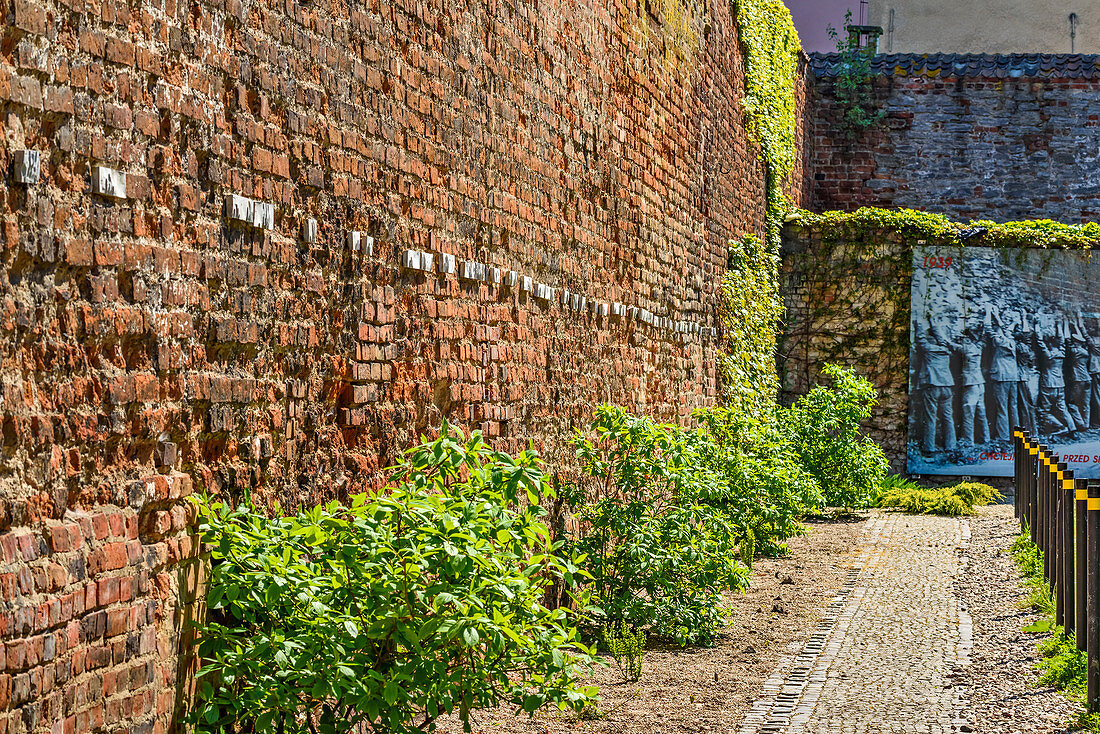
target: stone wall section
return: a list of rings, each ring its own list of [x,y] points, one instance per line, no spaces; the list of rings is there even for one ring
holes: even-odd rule
[[[602,400],[673,422],[717,400],[718,292],[730,238],[764,230],[763,168],[742,124],[743,61],[729,4],[682,5],[690,32],[650,3],[480,3],[206,0],[0,0],[0,422],[0,732],[170,731],[179,721],[189,661],[178,655],[199,580],[185,494],[253,490],[262,501],[294,506],[380,485],[399,453],[446,419],[466,430],[481,429],[500,450],[539,449],[557,470],[572,467],[568,438]],[[795,173],[790,196],[808,206],[809,169]],[[802,121],[813,114],[807,71],[799,88]]]
[[[820,105],[815,128],[815,210],[852,211],[862,206],[917,209],[945,214],[958,221],[1044,219],[1075,223],[1100,220],[1100,71],[1096,57],[1080,56],[1043,57],[1041,61],[1022,56],[895,55],[875,59],[874,97],[886,115],[880,126],[852,136],[840,123],[842,113],[832,88],[836,55],[815,55]]]

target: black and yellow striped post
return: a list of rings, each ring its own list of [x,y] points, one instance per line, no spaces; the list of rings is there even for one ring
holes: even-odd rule
[[[1033,543],[1037,543],[1037,532],[1036,527],[1038,520],[1038,476],[1040,464],[1039,459],[1039,446],[1029,442],[1027,477],[1029,485],[1029,517],[1028,522],[1030,535]]]
[[[1023,435],[1021,429],[1017,428],[1013,432],[1013,456],[1014,470],[1013,474],[1014,494],[1014,515],[1019,521],[1021,518],[1021,512],[1023,504],[1023,492],[1022,488],[1023,474],[1021,465],[1023,450]]]
[[[1039,496],[1039,515],[1037,521],[1037,533],[1038,539],[1037,544],[1044,557],[1044,578],[1048,583],[1052,577],[1051,573],[1050,534],[1051,525],[1050,518],[1051,511],[1049,486],[1052,466],[1047,446],[1041,444],[1039,455],[1039,470],[1038,474],[1039,482],[1038,492]]]
[[[1020,496],[1016,498],[1016,503],[1020,508],[1020,529],[1025,533],[1031,526],[1031,505],[1032,501],[1031,484],[1031,442],[1027,439],[1027,435],[1021,432],[1020,441],[1020,451],[1016,461],[1019,465],[1020,479]]]
[[[1075,482],[1073,471],[1068,469],[1068,465],[1064,464],[1058,489],[1060,509],[1060,547],[1059,554],[1060,566],[1061,592],[1064,597],[1060,604],[1063,610],[1062,622],[1066,636],[1072,635],[1075,626],[1075,587],[1074,554],[1075,543],[1074,524]]]
[[[1087,657],[1087,708],[1090,713],[1100,712],[1100,582],[1100,522],[1100,485],[1089,481],[1087,488],[1087,551],[1085,563],[1087,571],[1087,641],[1086,645]]]
[[[1087,651],[1088,616],[1087,607],[1087,599],[1089,590],[1087,575],[1087,533],[1088,481],[1077,478],[1074,483],[1075,531],[1075,568],[1076,572],[1075,595],[1075,621],[1076,643],[1079,651]]]
[[[1055,599],[1055,615],[1056,625],[1064,627],[1066,614],[1066,591],[1064,587],[1062,568],[1063,568],[1064,544],[1063,533],[1064,495],[1062,491],[1062,485],[1067,467],[1064,463],[1054,461],[1051,473],[1051,499],[1052,511],[1049,531],[1050,553],[1050,586]]]

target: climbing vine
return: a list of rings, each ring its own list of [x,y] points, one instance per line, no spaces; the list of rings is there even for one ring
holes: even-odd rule
[[[804,228],[819,230],[825,240],[863,241],[869,237],[881,239],[887,235],[915,240],[922,239],[932,244],[961,244],[992,247],[1017,247],[1090,250],[1100,246],[1100,223],[1091,222],[1079,225],[1068,224],[1047,220],[1033,220],[1001,223],[979,219],[968,223],[955,222],[943,215],[907,209],[895,210],[862,208],[852,213],[835,211],[818,214],[802,210],[791,212],[790,222]]]
[[[861,132],[879,124],[885,116],[885,111],[878,108],[874,95],[872,66],[873,48],[861,47],[858,38],[829,26],[827,32],[837,45],[840,61],[833,84],[835,98],[842,112],[838,127],[850,138],[854,138]],[[852,11],[846,12],[844,30],[852,26]]]
[[[747,235],[739,242],[731,243],[729,255],[729,269],[722,283],[722,306],[720,315],[726,340],[725,351],[720,363],[723,382],[725,404],[734,414],[760,418],[770,414],[777,398],[778,384],[775,357],[778,326],[783,310],[778,281],[779,256],[753,235]]]
[[[788,208],[783,186],[795,168],[797,158],[796,137],[796,83],[800,43],[790,12],[781,0],[733,0],[741,43],[745,56],[745,97],[742,104],[745,112],[749,132],[760,147],[766,173],[767,215],[767,238],[769,246],[778,249],[783,217]]]

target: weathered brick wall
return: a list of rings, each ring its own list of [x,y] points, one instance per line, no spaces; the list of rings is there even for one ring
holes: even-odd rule
[[[880,126],[853,137],[839,124],[841,113],[832,88],[836,55],[814,55],[821,103],[815,130],[815,209],[851,211],[861,206],[917,209],[946,214],[957,220],[984,219],[1002,221],[1043,218],[1073,223],[1100,219],[1100,61],[1092,56],[877,56],[874,65],[875,101],[887,115]]]
[[[502,449],[516,451],[533,442],[559,468],[569,469],[568,435],[603,400],[673,421],[716,399],[716,295],[730,237],[763,229],[763,170],[741,124],[742,61],[729,5],[690,6],[692,34],[676,36],[650,4],[340,2],[0,0],[0,243],[0,390],[4,440],[0,462],[0,732],[166,731],[186,692],[175,684],[187,663],[176,655],[197,580],[185,495],[194,489],[235,492],[247,487],[294,505],[377,484],[402,449],[446,418],[467,429],[480,428]],[[21,149],[41,152],[41,179],[22,185],[8,175]],[[224,207],[230,194],[255,200],[258,228],[228,221]],[[125,197],[103,195],[97,164],[126,174]],[[807,204],[810,179],[804,170],[791,185],[794,200]],[[461,279],[469,263],[485,265],[481,280]],[[315,243],[302,235],[312,218],[319,225]]]

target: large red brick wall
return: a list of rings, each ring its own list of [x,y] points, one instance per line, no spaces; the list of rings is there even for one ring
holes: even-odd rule
[[[533,441],[557,469],[569,469],[568,436],[602,400],[672,421],[716,400],[716,296],[730,238],[763,228],[763,170],[741,124],[742,57],[728,3],[695,8],[688,39],[648,4],[341,2],[0,0],[0,244],[0,389],[3,436],[0,478],[0,732],[166,731],[183,705],[187,660],[177,655],[197,580],[185,494],[250,489],[292,505],[376,485],[402,450],[446,418],[466,429],[480,428],[503,450],[518,451]],[[267,230],[227,221],[224,199],[234,193],[274,207]],[[17,150],[41,152],[41,180],[17,185],[11,175]],[[97,195],[97,164],[127,174],[125,199]],[[468,261],[503,271],[501,284],[459,279]],[[401,267],[405,250],[435,254],[430,272]],[[792,180],[792,198],[808,204],[810,177],[805,169]],[[556,289],[553,301],[523,291],[523,278]],[[585,296],[585,310],[562,306],[563,289]],[[457,257],[456,274],[440,272],[444,254]],[[319,223],[316,243],[302,237],[309,219]]]

